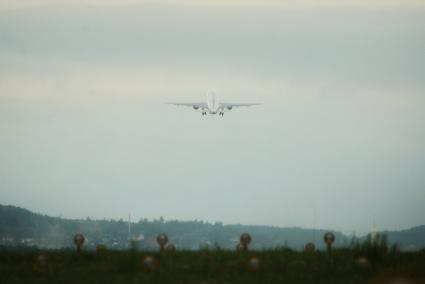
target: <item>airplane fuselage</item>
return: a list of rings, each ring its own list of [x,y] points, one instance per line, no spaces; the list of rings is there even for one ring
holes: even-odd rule
[[[209,114],[217,114],[221,108],[220,107],[219,97],[213,92],[209,92],[207,95],[207,110]],[[203,114],[204,114],[206,110],[203,110]],[[219,113],[222,114],[222,112]]]

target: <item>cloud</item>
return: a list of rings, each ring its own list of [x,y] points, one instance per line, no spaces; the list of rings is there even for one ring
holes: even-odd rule
[[[229,72],[217,72],[213,70],[193,70],[181,68],[177,66],[159,66],[97,65],[76,61],[53,58],[27,56],[23,58],[11,54],[0,56],[0,62],[13,67],[9,71],[0,69],[0,100],[28,101],[43,101],[47,100],[60,101],[88,101],[115,98],[131,98],[139,100],[150,100],[154,99],[162,101],[166,98],[171,99],[204,99],[204,94],[211,88],[234,96],[243,91],[245,98],[255,94],[272,95],[276,92],[278,84],[280,89],[289,83],[275,77],[269,78],[259,78],[252,74],[241,74]]]
[[[128,210],[138,210],[139,216],[218,220],[233,222],[307,226],[311,224],[310,214],[302,208],[306,201],[317,201],[319,215],[317,226],[346,229],[368,227],[364,220],[375,214],[381,227],[400,227],[422,223],[423,200],[424,136],[424,36],[424,9],[333,9],[345,5],[364,7],[410,6],[418,2],[411,1],[323,1],[269,2],[243,1],[202,2],[202,5],[217,5],[221,9],[210,9],[192,1],[160,1],[164,4],[186,4],[192,7],[157,5],[99,9],[100,5],[129,5],[135,2],[101,1],[7,1],[0,3],[2,8],[56,5],[48,8],[0,11],[0,130],[4,139],[0,139],[0,178],[4,184],[0,198],[6,202],[71,216],[119,217]],[[164,101],[181,101],[204,100],[203,94],[210,88],[217,90],[223,100],[239,102],[263,102],[258,108],[237,110],[221,119],[217,117],[204,118],[190,110],[164,105]],[[159,213],[156,203],[167,195],[168,204]],[[84,195],[86,202],[77,208],[67,206],[82,199]],[[397,204],[400,209],[410,208],[402,218],[394,208]],[[304,8],[299,10],[277,9],[272,5]],[[335,5],[330,9],[306,9],[319,5]],[[239,8],[250,5],[261,5],[264,9]],[[221,210],[214,210],[213,204],[221,204]],[[140,207],[140,199],[149,206]],[[365,204],[360,211],[355,204]]]
[[[248,6],[261,7],[271,7],[304,8],[308,8],[326,6],[347,6],[370,7],[379,6],[379,7],[402,6],[425,6],[424,1],[420,0],[295,0],[269,0],[265,1],[259,0],[206,0],[202,1],[196,0],[114,0],[81,0],[77,1],[73,0],[3,0],[0,4],[0,9],[10,9],[41,6],[76,5],[116,6],[152,4],[159,5],[171,5],[194,6],[237,7]]]
[[[265,82],[276,80],[304,83],[318,82],[331,82],[352,87],[361,86],[371,86],[379,89],[388,88],[423,90],[425,82],[423,73],[425,40],[421,36],[425,27],[424,12],[393,9],[382,12],[345,9],[339,10],[291,11],[271,9],[247,9],[213,10],[203,7],[188,8],[176,7],[164,10],[160,7],[136,8],[126,7],[118,10],[111,8],[62,8],[19,11],[4,11],[0,26],[0,72],[9,75],[14,72],[57,75],[66,72],[70,68],[83,74],[92,69],[141,70],[157,73],[175,72],[172,78],[181,78],[180,74],[190,74],[194,82],[206,82],[199,78],[200,74],[220,85],[223,77],[234,78],[256,79]]]

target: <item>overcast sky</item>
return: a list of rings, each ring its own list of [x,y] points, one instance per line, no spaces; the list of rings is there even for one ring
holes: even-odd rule
[[[161,1],[154,4],[150,1],[56,1],[1,1],[0,6],[0,203],[21,206],[40,213],[73,218],[127,218],[129,212],[134,218],[199,219],[215,222],[310,227],[329,228],[349,232],[365,233],[375,224],[381,229],[402,229],[425,223],[425,69],[425,8],[420,1],[297,1],[297,5],[289,1]],[[203,116],[191,110],[162,104],[167,101],[203,101],[208,90],[216,90],[224,102],[261,102],[262,106],[235,110],[222,117]]]

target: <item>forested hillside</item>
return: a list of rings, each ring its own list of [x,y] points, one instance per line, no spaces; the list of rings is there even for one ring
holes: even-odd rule
[[[323,247],[322,236],[327,231],[296,228],[282,228],[266,226],[224,225],[220,223],[209,223],[201,221],[178,221],[174,220],[166,221],[161,218],[156,220],[141,219],[137,222],[129,223],[123,220],[94,220],[88,219],[72,220],[36,214],[24,209],[12,206],[6,206],[0,205],[0,246],[32,246],[52,248],[58,248],[71,247],[73,234],[80,232],[88,238],[88,249],[93,248],[98,244],[103,244],[111,248],[120,249],[127,249],[130,239],[136,240],[141,249],[156,249],[157,245],[155,239],[156,235],[161,232],[167,233],[171,242],[175,244],[178,248],[191,249],[219,247],[233,249],[237,243],[239,235],[244,232],[249,232],[253,239],[251,247],[258,249],[286,246],[296,249],[300,249],[308,242],[315,241],[317,247]],[[411,249],[425,247],[425,226],[397,232],[387,232],[390,243],[396,242]],[[335,245],[339,246],[350,245],[351,238],[335,231],[336,239]]]

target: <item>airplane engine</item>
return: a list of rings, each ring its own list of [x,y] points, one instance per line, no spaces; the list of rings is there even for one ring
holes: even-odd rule
[[[193,106],[193,109],[198,110],[199,108],[199,106]]]
[[[227,107],[227,108],[229,111],[232,110],[232,107]]]

